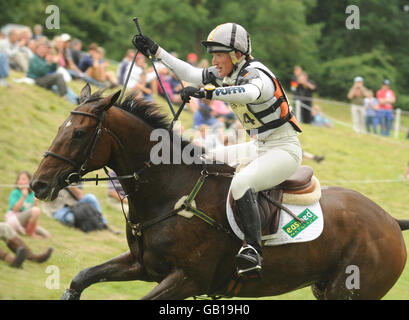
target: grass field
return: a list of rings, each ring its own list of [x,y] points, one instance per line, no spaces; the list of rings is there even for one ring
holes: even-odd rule
[[[372,199],[395,217],[408,220],[409,181],[403,180],[402,173],[409,160],[409,140],[404,140],[403,133],[399,139],[386,138],[370,135],[360,135],[353,132],[349,126],[336,123],[335,128],[327,129],[304,125],[300,139],[305,150],[312,153],[327,156],[321,164],[310,161],[304,163],[313,167],[322,185],[337,185],[357,190]],[[24,263],[24,269],[18,270],[8,267],[4,262],[0,262],[0,299],[59,299],[71,280],[80,270],[103,262],[128,250],[124,233],[124,221],[121,211],[107,200],[105,185],[96,187],[91,184],[85,184],[85,191],[95,193],[100,200],[104,213],[112,227],[121,231],[121,236],[104,231],[87,234],[66,227],[43,214],[39,223],[52,234],[52,239],[38,240],[24,237],[25,241],[37,251],[53,246],[55,250],[51,258],[45,264],[38,264],[28,261]],[[24,169],[34,172],[56,133],[58,127],[68,115],[73,106],[52,93],[38,87],[14,83],[10,80],[11,88],[0,88],[0,210],[4,213],[7,207],[8,195],[19,171]],[[137,281],[95,284],[83,292],[82,299],[138,299],[147,293],[155,284]],[[384,299],[409,299],[409,266],[407,266],[399,280]],[[320,102],[320,105],[324,112],[335,119],[349,123],[350,119],[349,109],[336,104]],[[276,297],[268,297],[264,299],[314,299],[309,287]],[[191,123],[191,113],[184,111],[181,119],[187,129]],[[84,84],[78,83],[70,83],[70,87],[78,93]],[[409,245],[409,230],[404,235],[407,245]],[[11,77],[22,77],[20,73],[12,73]],[[53,288],[48,288],[50,283],[57,285]],[[57,276],[59,281],[49,282]]]

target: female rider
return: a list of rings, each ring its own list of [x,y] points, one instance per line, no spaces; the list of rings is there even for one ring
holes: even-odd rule
[[[139,35],[135,37],[134,45],[145,55],[152,55],[168,64],[180,78],[195,85],[201,86],[205,85],[205,90],[190,86],[183,89],[181,93],[183,101],[188,101],[190,97],[213,99],[228,102],[243,126],[251,136],[255,136],[256,140],[232,146],[236,150],[243,150],[250,158],[249,164],[233,177],[231,187],[232,195],[236,203],[245,238],[243,246],[235,257],[239,275],[261,270],[262,259],[261,240],[261,225],[255,193],[264,190],[274,187],[284,181],[296,171],[302,161],[302,151],[297,134],[301,130],[297,121],[291,111],[288,100],[283,89],[274,74],[265,65],[251,57],[251,43],[249,35],[243,27],[234,23],[226,23],[216,27],[202,43],[213,56],[212,61],[213,66],[206,69],[196,68],[187,63],[176,58],[161,48],[151,39],[145,36]],[[219,153],[215,152],[216,158]]]

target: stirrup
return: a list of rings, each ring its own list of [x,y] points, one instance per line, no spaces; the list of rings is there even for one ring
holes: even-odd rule
[[[255,248],[250,245],[241,248],[236,256],[237,269],[237,273],[238,277],[245,276],[249,278],[254,278],[259,277],[262,267],[261,268],[262,259],[260,255]],[[248,251],[247,253],[244,251]]]

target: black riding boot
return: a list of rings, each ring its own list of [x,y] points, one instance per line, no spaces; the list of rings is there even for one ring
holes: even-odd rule
[[[236,256],[236,260],[238,272],[239,275],[242,275],[255,272],[259,272],[261,269],[262,260],[261,239],[261,225],[258,207],[253,189],[248,189],[241,199],[236,200],[237,209],[247,245],[242,247]]]

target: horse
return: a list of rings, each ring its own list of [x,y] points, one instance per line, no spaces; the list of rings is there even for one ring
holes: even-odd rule
[[[253,280],[242,283],[241,288],[232,293],[228,290],[235,276],[235,255],[243,243],[231,231],[226,217],[225,204],[234,168],[222,163],[208,164],[205,168],[199,163],[154,164],[149,161],[152,149],[158,144],[149,137],[155,129],[169,129],[169,121],[155,104],[128,96],[121,104],[116,103],[120,91],[105,97],[98,93],[91,94],[90,86],[86,85],[80,93],[80,103],[59,128],[58,132],[33,177],[31,184],[37,198],[44,200],[54,200],[61,189],[67,186],[75,178],[107,166],[114,170],[121,179],[121,183],[129,198],[129,211],[127,216],[126,236],[130,250],[99,265],[82,270],[73,279],[61,299],[80,299],[81,293],[92,284],[107,281],[127,281],[136,280],[159,283],[141,299],[179,299],[207,295],[211,297],[223,296],[252,297],[261,297],[279,295],[310,285],[316,299],[380,299],[392,288],[404,269],[407,255],[402,231],[409,228],[409,221],[395,219],[374,202],[358,192],[340,187],[323,187],[320,203],[325,221],[323,232],[317,239],[307,242],[263,248],[263,267],[260,280]],[[209,224],[196,217],[189,219],[175,213],[175,202],[192,191],[199,177],[205,177],[195,197],[196,207],[207,214],[215,223]],[[346,286],[350,265],[359,268],[359,287]],[[183,142],[182,146],[187,147],[189,142]]]

